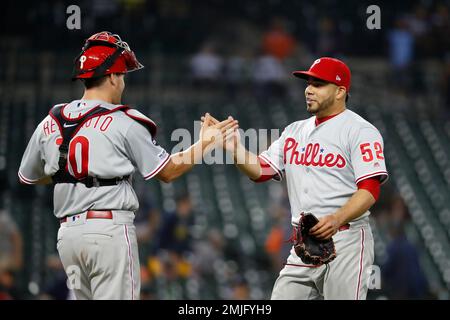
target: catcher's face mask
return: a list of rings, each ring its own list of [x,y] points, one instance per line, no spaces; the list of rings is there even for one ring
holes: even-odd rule
[[[120,36],[105,31],[95,34],[87,39],[81,52],[75,60],[75,64],[72,79],[95,78],[114,73],[125,73],[135,71],[143,68],[143,65],[139,62],[127,43],[121,40]]]

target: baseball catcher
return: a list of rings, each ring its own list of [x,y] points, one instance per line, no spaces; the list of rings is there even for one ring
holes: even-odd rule
[[[239,127],[232,118],[211,126],[209,113],[200,130],[198,141],[182,152],[170,154],[156,141],[157,126],[150,118],[121,102],[125,84],[125,74],[144,68],[128,45],[117,35],[105,31],[93,35],[86,40],[81,52],[75,59],[73,78],[81,80],[85,88],[83,96],[79,99],[54,106],[47,117],[38,125],[24,153],[18,174],[21,182],[25,184],[54,184],[54,214],[60,223],[57,240],[57,249],[77,300],[119,300],[140,298],[140,267],[134,218],[140,204],[132,185],[132,176],[137,170],[145,180],[154,178],[167,183],[173,181],[193,168],[201,159],[206,148],[211,146],[221,131]]]

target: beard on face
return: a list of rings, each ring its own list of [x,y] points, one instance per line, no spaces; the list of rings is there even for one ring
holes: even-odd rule
[[[316,101],[310,106],[307,105],[307,111],[312,114],[316,114],[329,108],[334,102],[334,97],[332,96],[330,96],[322,102],[321,103],[317,101]],[[318,105],[317,106],[316,108],[313,108],[313,106],[314,103]]]

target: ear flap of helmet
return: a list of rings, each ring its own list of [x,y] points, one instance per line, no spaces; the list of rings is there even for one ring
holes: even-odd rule
[[[127,68],[127,72],[130,72],[138,70],[144,68],[144,67],[137,59],[133,51],[129,50],[131,51],[124,51],[123,54]]]

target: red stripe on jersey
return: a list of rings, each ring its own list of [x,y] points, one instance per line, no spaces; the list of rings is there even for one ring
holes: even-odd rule
[[[379,171],[377,172],[376,172],[362,176],[357,179],[356,180],[356,184],[360,183],[359,182],[368,178],[379,176],[380,176],[380,182],[383,182],[380,184],[382,184],[388,179],[382,179],[382,176],[388,176],[388,173],[385,171]]]
[[[149,174],[143,178],[145,179],[146,180],[147,180],[158,174],[165,166],[169,161],[170,159],[170,155],[168,154],[166,159],[155,169]]]
[[[364,251],[364,247],[365,233],[363,228],[361,228],[361,247],[360,256],[359,267],[358,282],[356,294],[355,300],[359,300],[360,297],[359,294],[361,286],[361,282],[363,270],[363,263]]]
[[[131,244],[130,241],[128,234],[128,230],[127,225],[124,225],[125,229],[125,235],[127,246],[128,251],[129,269],[131,288],[131,300],[134,300],[134,288],[135,284],[133,271],[134,271],[133,261]]]
[[[21,183],[28,184],[37,184],[35,183],[39,180],[32,180],[25,177],[19,172],[18,171],[18,175]]]

